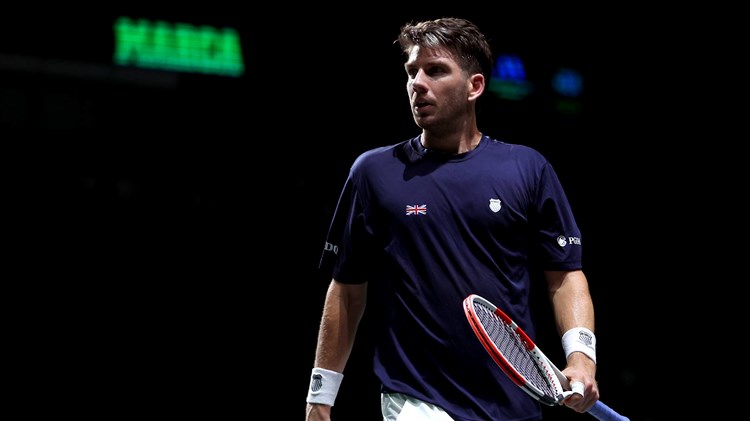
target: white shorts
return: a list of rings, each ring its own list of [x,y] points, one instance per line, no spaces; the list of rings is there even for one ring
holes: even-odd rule
[[[384,421],[454,421],[444,410],[436,406],[406,395],[399,393],[383,393],[381,396],[381,408]]]

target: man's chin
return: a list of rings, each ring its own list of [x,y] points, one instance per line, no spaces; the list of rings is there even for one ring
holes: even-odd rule
[[[431,118],[427,116],[420,116],[414,113],[413,118],[416,125],[423,129],[427,128],[431,124],[430,122]]]

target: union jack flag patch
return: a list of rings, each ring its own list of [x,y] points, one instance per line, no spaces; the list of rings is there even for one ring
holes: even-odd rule
[[[427,213],[427,208],[426,204],[422,204],[424,205],[406,205],[406,215],[426,215]]]

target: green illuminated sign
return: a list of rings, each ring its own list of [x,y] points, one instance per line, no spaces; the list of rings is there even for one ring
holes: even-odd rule
[[[120,65],[184,72],[212,74],[224,76],[239,77],[244,73],[244,63],[238,32],[232,28],[216,28],[204,25],[197,26],[186,23],[171,23],[163,21],[151,21],[144,19],[133,20],[127,17],[120,17],[114,22],[115,48],[113,59],[115,64]]]

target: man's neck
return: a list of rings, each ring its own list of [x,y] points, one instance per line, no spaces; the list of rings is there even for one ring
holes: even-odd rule
[[[420,141],[422,145],[427,149],[446,154],[459,154],[468,152],[474,150],[479,144],[483,134],[477,130],[473,130],[469,133],[456,133],[437,135],[434,133],[423,130]]]

